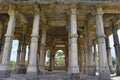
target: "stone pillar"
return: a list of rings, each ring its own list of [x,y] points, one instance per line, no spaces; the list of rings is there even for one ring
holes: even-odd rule
[[[88,74],[88,62],[89,64],[88,59],[88,51],[87,42],[87,38],[85,37],[87,37],[85,33],[84,35],[84,58],[85,66],[84,64],[85,68],[85,74]]]
[[[106,46],[105,37],[103,23],[102,16],[103,12],[102,14],[102,8],[101,7],[97,7],[96,10],[96,30],[98,43],[98,47],[99,61],[99,79],[102,80],[110,80],[110,73],[107,61],[107,57]]]
[[[1,64],[2,56],[2,51],[1,53],[2,47],[3,35],[3,25],[1,21],[0,23],[0,62]]]
[[[68,52],[68,44],[66,44],[65,49],[66,54],[65,57],[65,67],[67,73],[68,70],[68,55],[69,57]]]
[[[44,27],[43,26],[42,31],[41,43],[40,48],[40,63],[39,68],[42,73],[45,73],[45,56],[46,52],[45,48],[46,42],[46,28]]]
[[[79,71],[81,71],[80,68],[81,65],[80,64],[81,60],[80,59],[81,54],[80,53],[80,40],[78,40],[78,59]]]
[[[81,73],[85,72],[84,71],[83,72],[84,68],[83,60],[84,62],[83,57],[84,56],[83,49],[83,38],[81,36],[79,39],[79,49],[78,47],[79,53],[79,63],[80,69],[80,73]]]
[[[30,46],[28,46],[28,63],[26,64],[29,64],[30,56]]]
[[[95,70],[95,74],[98,70],[97,69],[98,64],[97,66],[97,60],[98,62],[97,58],[97,54],[96,47],[96,42],[94,38],[93,42],[94,50],[94,62]]]
[[[37,53],[38,49],[37,51],[38,47],[38,43],[39,33],[39,25],[40,19],[39,10],[37,7],[37,11],[34,16],[33,28],[32,31],[31,38],[30,51],[30,55],[29,62],[27,70],[26,78],[29,80],[30,79],[35,79],[35,78],[37,75],[37,63],[36,65],[37,61]]]
[[[19,43],[17,53],[16,64],[15,69],[16,73],[18,73],[20,66],[19,65],[20,61],[20,57],[21,47],[21,42],[19,40]]]
[[[54,53],[53,55],[54,51],[54,48],[52,46],[50,53],[50,67],[49,71],[52,71],[53,70],[54,62]]]
[[[25,75],[26,71],[26,66],[25,62],[26,52],[26,37],[27,37],[25,33],[25,31],[22,36],[21,48],[20,59],[20,63],[19,67],[20,65],[19,72],[20,73],[24,73]],[[24,25],[24,27],[25,27],[25,26]]]
[[[81,51],[80,55],[81,53],[81,59],[80,57],[81,61],[81,73],[84,73],[84,48],[82,46]]]
[[[77,38],[78,36],[77,31],[77,27],[76,14],[76,9],[74,8],[72,8],[70,14],[70,46],[69,50],[70,48],[69,55],[69,73],[70,73],[74,74],[79,73],[78,59],[78,51],[77,48],[78,50],[77,45]]]
[[[88,47],[88,53],[89,51],[88,56],[89,63],[88,70],[88,75],[93,76],[95,76],[95,72],[94,71],[95,69],[93,61],[93,57],[92,46],[92,34],[90,28],[88,26],[87,31],[87,35],[88,39],[87,37]]]
[[[3,53],[2,61],[0,65],[0,78],[9,77],[10,77],[10,57],[12,44],[13,34],[14,36],[15,22],[16,19],[15,18],[15,13],[13,9],[10,9],[9,13],[8,11],[9,17],[9,19],[7,31],[5,35],[5,42],[4,46]],[[12,8],[14,8],[13,5]]]
[[[110,37],[106,36],[106,43],[107,55],[107,59],[109,68],[111,73],[113,73],[113,72],[112,59],[111,54],[111,50],[110,45],[109,38]]]
[[[119,76],[120,76],[120,47],[119,40],[117,32],[117,26],[116,26],[113,24],[112,23],[112,28],[113,38],[115,50],[116,56],[116,65],[117,63],[116,70],[116,75]]]

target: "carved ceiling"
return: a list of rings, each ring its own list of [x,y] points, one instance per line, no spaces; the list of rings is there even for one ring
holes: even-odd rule
[[[41,18],[40,21],[40,30],[42,26],[45,25],[48,27],[47,32],[47,42],[52,39],[57,40],[65,41],[66,43],[68,36],[68,31],[67,31],[69,27],[69,12],[72,3],[52,3],[54,2],[48,3],[44,3],[40,2],[42,3],[37,3],[37,5],[39,6]],[[95,7],[97,6],[101,6],[103,9],[103,15],[104,27],[107,27],[104,29],[107,29],[109,36],[111,33],[111,20],[115,20],[114,21],[118,26],[116,27],[120,28],[119,23],[120,25],[119,13],[120,15],[120,3],[106,2],[78,2],[77,4],[76,2],[77,14],[77,20],[78,34],[81,35],[85,30],[83,29],[87,26],[91,27],[91,29],[93,37],[94,39],[96,36],[96,31],[95,26],[96,28],[95,15]],[[10,4],[15,4],[16,8],[16,19],[17,17],[15,32],[15,39],[20,39],[24,29],[23,27],[24,23],[27,27],[27,31],[29,40],[28,40],[29,42],[31,37],[30,37],[32,30],[33,21],[34,15],[34,6],[36,3],[32,2],[19,2],[11,3],[0,2],[0,21],[3,21],[6,26],[9,19],[8,13],[9,7]]]

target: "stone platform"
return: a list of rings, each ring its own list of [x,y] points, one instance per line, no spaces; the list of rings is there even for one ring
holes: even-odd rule
[[[48,72],[50,73],[46,73],[45,75],[40,75],[35,79],[30,79],[33,80],[77,80],[75,79],[71,79],[71,77],[67,74],[63,72],[64,73],[60,74],[56,72],[55,72],[51,74],[51,72]],[[0,78],[0,80],[26,80],[25,77],[25,75],[23,74],[16,74],[12,73],[10,78],[5,78],[7,79],[3,78]],[[79,80],[98,80],[98,77],[96,76],[89,76],[82,74],[80,74],[80,76]],[[111,80],[120,80],[120,76],[115,76],[115,74],[114,74],[112,75],[111,76]]]

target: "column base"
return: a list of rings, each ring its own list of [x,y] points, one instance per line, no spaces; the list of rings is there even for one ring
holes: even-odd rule
[[[99,66],[99,80],[111,80],[110,77],[110,71],[108,66]]]
[[[71,80],[80,80],[80,73],[72,73],[70,74]]]
[[[10,65],[8,64],[0,64],[0,78],[6,78],[10,77],[11,72],[10,69]]]
[[[114,73],[113,68],[112,66],[109,66],[110,72],[112,75]]]
[[[25,65],[21,65],[18,67],[20,67],[18,71],[18,73],[26,74],[26,69]]]
[[[120,76],[120,65],[117,65],[116,68],[116,75],[119,76]]]
[[[41,74],[45,74],[45,66],[41,66],[39,67],[40,73]]]
[[[26,80],[37,80],[37,72],[27,72],[26,76]]]
[[[32,65],[28,65],[26,77],[26,80],[37,80],[37,74],[38,76],[37,67],[33,65]]]
[[[76,73],[74,74],[79,73],[79,66],[69,66],[68,71],[68,73],[74,73],[72,74]]]
[[[16,73],[20,72],[19,71],[20,66],[16,66],[14,72]]]
[[[91,76],[95,76],[96,74],[95,75],[96,69],[95,71],[95,66],[88,66],[88,75]]]
[[[0,78],[6,78],[10,77],[11,71],[9,70],[0,70]]]

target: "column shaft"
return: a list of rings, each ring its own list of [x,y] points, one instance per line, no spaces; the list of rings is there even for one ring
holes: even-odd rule
[[[97,63],[98,59],[97,61],[97,56],[96,45],[95,40],[93,40],[94,52],[94,61],[95,71],[96,74],[97,70],[97,65],[98,67]]]
[[[95,69],[93,61],[93,57],[92,46],[92,34],[89,28],[87,28],[87,33],[88,39],[87,37],[88,47],[88,52],[89,50],[88,57],[89,62],[88,71],[88,75],[95,76]]]
[[[84,51],[85,55],[84,53],[85,63],[85,74],[88,74],[88,64],[89,66],[88,62],[89,64],[88,59],[88,52],[87,41],[86,34],[84,34]]]
[[[37,75],[37,63],[36,65],[37,61],[37,53],[38,49],[37,51],[38,47],[38,42],[39,28],[39,22],[40,18],[39,14],[35,14],[34,18],[33,27],[31,38],[30,51],[30,55],[29,62],[27,70],[27,76],[25,76],[29,79],[30,77],[31,79],[36,77]]]
[[[117,76],[120,76],[120,47],[119,40],[117,32],[117,25],[116,27],[113,23],[112,28],[113,38],[115,50],[116,56],[116,64],[117,64],[116,68],[116,72]]]
[[[42,30],[42,35],[40,49],[40,64],[39,68],[41,72],[45,73],[45,56],[46,52],[45,48],[46,42],[46,29],[44,27]]]
[[[53,65],[54,59],[54,53],[53,55],[54,51],[54,48],[52,46],[50,53],[50,71],[54,70],[53,69],[54,63]]]
[[[98,47],[99,61],[99,76],[100,80],[110,80],[110,73],[107,61],[107,57],[106,46],[105,37],[103,24],[102,17],[102,8],[98,7],[97,9],[96,16],[96,30],[98,43]]]
[[[106,43],[107,55],[107,59],[109,68],[111,73],[113,73],[112,60],[111,54],[111,50],[110,45],[109,38],[110,37],[106,36]]]
[[[27,37],[25,33],[23,33],[22,38],[21,47],[20,60],[20,64],[19,73],[26,73],[26,66],[25,62],[26,52],[26,41]]]
[[[69,69],[70,73],[79,73],[78,59],[78,52],[77,48],[78,50],[77,45],[77,36],[78,38],[77,31],[77,27],[76,14],[76,9],[71,9],[70,22],[70,47],[71,51],[70,49],[71,52],[69,54]]]
[[[21,46],[21,42],[19,40],[19,43],[17,53],[16,63],[15,70],[17,74],[19,69],[20,68],[19,63],[20,65],[20,56]]]
[[[9,77],[10,75],[10,56],[11,52],[12,42],[14,32],[15,26],[15,13],[11,12],[13,13],[9,13],[9,19],[7,31],[5,35],[5,42],[4,46],[3,53],[2,61],[0,65],[0,77]]]
[[[0,64],[2,60],[2,52],[3,42],[4,34],[4,30],[2,22],[0,22]]]

